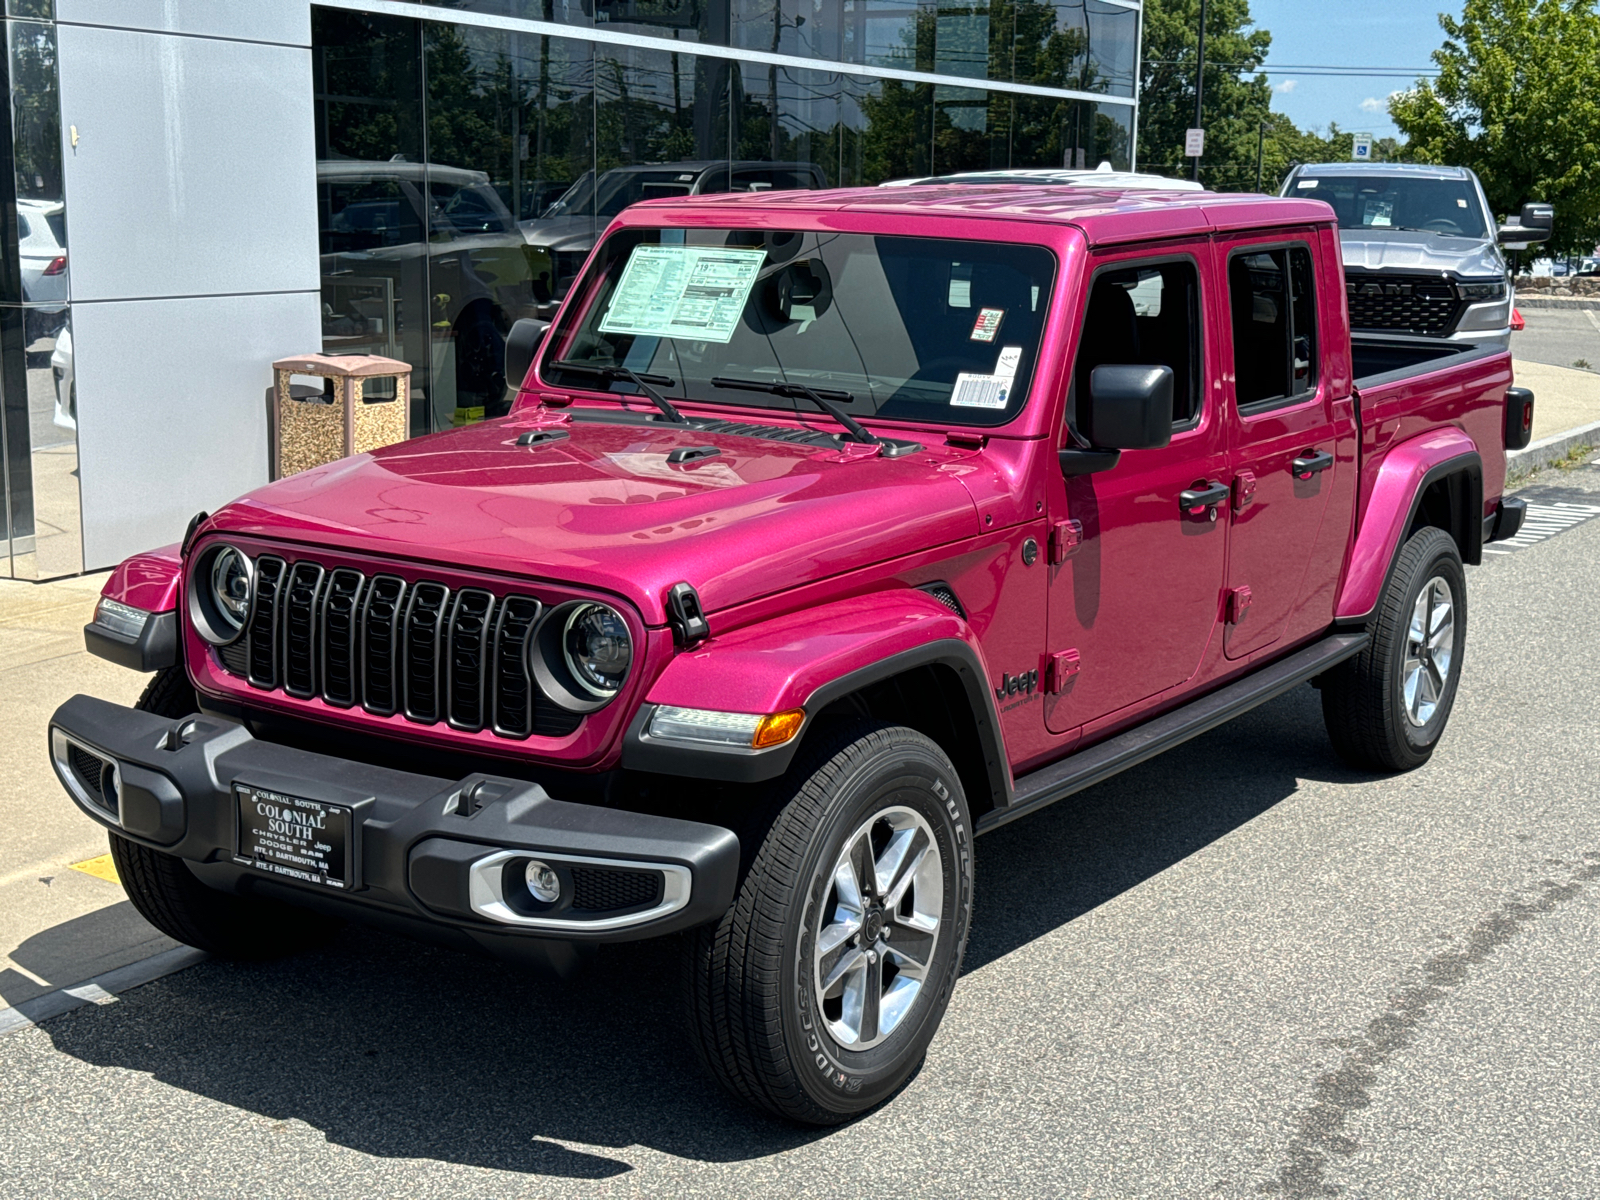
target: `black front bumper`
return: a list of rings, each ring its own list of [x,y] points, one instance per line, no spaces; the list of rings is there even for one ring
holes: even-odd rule
[[[510,942],[619,942],[664,934],[717,919],[730,905],[737,880],[740,847],[732,831],[712,825],[552,799],[537,783],[479,774],[455,780],[397,771],[258,740],[241,724],[200,714],[177,721],[80,695],[60,707],[50,721],[51,760],[67,792],[87,815],[130,840],[181,857],[200,880],[220,890],[259,894],[380,924],[451,929],[496,952],[517,954]],[[240,856],[239,788],[349,809],[348,834],[337,879]],[[545,861],[563,881],[562,897],[549,905],[536,901],[521,880],[529,859]]]

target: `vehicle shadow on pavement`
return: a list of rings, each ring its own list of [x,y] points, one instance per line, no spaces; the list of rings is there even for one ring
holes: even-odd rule
[[[969,973],[1072,921],[1232,832],[1294,794],[1302,779],[1358,784],[1373,777],[1349,768],[1337,757],[1325,733],[1319,692],[1306,685],[1204,735],[1034,815],[1012,823],[979,840],[976,855],[977,882],[974,920],[963,968]]]
[[[640,1145],[683,1158],[727,1162],[769,1156],[828,1135],[768,1120],[725,1096],[700,1070],[683,1031],[676,940],[607,947],[589,969],[565,984],[509,966],[350,927],[326,948],[269,964],[206,963],[134,990],[110,1005],[81,1008],[44,1024],[57,1050],[93,1065],[128,1069],[271,1121],[303,1121],[335,1143],[373,1156],[417,1158],[546,1176],[601,1179],[627,1173],[628,1161],[564,1147],[561,1140],[621,1150]],[[1031,819],[982,840],[977,907],[967,965],[973,970],[1047,933],[1193,853],[1294,793],[1297,774],[1359,780],[1339,766],[1323,734],[1315,693],[1305,689]]]

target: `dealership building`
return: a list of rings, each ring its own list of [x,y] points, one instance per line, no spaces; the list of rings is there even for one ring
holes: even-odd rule
[[[8,170],[0,170],[0,444],[5,504],[0,576],[38,580],[108,567],[132,552],[178,540],[194,512],[212,509],[268,479],[272,361],[309,352],[383,354],[411,365],[409,428],[414,436],[505,412],[504,333],[519,316],[549,316],[609,218],[637,199],[690,193],[870,185],[893,179],[999,167],[1134,166],[1141,4],[1134,0],[436,0],[5,0]]]

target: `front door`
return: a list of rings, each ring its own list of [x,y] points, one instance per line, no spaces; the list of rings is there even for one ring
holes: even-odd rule
[[[1315,242],[1281,237],[1270,241],[1246,240],[1217,248],[1225,262],[1229,301],[1232,394],[1227,402],[1230,442],[1232,531],[1230,536],[1224,645],[1227,658],[1240,658],[1288,636],[1292,639],[1326,624],[1329,614],[1300,611],[1314,554],[1338,472],[1354,469],[1351,461],[1338,462],[1331,386],[1319,376]]]
[[[1062,446],[1081,445],[1072,423],[1077,395],[1087,395],[1090,375],[1097,365],[1170,365],[1175,376],[1174,431],[1169,447],[1125,452],[1112,470],[1069,478],[1052,476],[1049,627],[1044,675],[1046,726],[1062,734],[1135,705],[1194,676],[1217,624],[1228,531],[1225,503],[1183,508],[1179,494],[1223,482],[1227,447],[1213,368],[1218,348],[1208,340],[1203,283],[1209,249],[1202,244],[1161,255],[1108,255],[1096,261],[1075,362]]]

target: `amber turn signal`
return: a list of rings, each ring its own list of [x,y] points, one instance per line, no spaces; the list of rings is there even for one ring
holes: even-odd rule
[[[753,735],[751,745],[758,750],[783,744],[794,738],[799,732],[805,717],[804,709],[796,709],[761,717]]]

